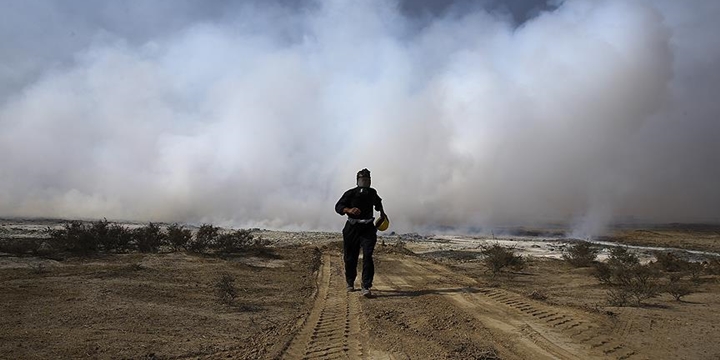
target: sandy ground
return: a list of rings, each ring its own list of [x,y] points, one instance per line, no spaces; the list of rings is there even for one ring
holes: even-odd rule
[[[0,255],[0,358],[14,359],[81,358],[164,358],[321,359],[344,358],[393,359],[720,359],[720,305],[720,284],[718,276],[702,275],[693,293],[678,302],[666,294],[648,301],[644,307],[607,307],[606,288],[595,279],[590,268],[573,268],[556,256],[567,241],[534,237],[503,238],[534,254],[523,271],[492,277],[476,254],[480,244],[499,240],[481,237],[404,235],[382,238],[376,250],[375,297],[368,299],[345,291],[339,233],[290,233],[262,231],[257,234],[275,244],[270,249],[227,257],[181,253],[113,255],[56,260]],[[660,230],[622,230],[613,235],[615,240],[635,244],[717,252],[717,232],[669,228]],[[231,305],[219,302],[214,285],[222,274],[233,275],[239,295]],[[4,223],[1,236],[23,233],[30,228]]]

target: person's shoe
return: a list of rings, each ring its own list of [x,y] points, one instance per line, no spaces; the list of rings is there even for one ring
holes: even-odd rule
[[[346,288],[347,292],[353,292],[355,290],[354,287],[355,286],[349,285],[348,284]]]
[[[362,296],[368,298],[372,296],[370,289],[366,288],[362,288],[361,291]]]

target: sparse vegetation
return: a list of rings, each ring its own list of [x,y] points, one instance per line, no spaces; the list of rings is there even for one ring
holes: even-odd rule
[[[237,296],[237,290],[235,286],[235,277],[231,275],[226,273],[221,276],[214,284],[216,291],[217,296],[219,301],[224,304],[232,305],[235,300]]]
[[[106,248],[107,251],[125,252],[132,250],[133,233],[126,227],[119,224],[111,224],[108,231],[108,237],[105,242],[107,247]]]
[[[195,240],[190,242],[188,250],[195,252],[203,252],[205,251],[214,244],[215,244],[219,235],[220,228],[209,224],[202,224],[198,230],[195,235]]]
[[[148,225],[138,228],[133,231],[134,238],[138,251],[145,253],[154,253],[158,252],[159,248],[165,243],[166,235],[158,225],[151,222]]]
[[[599,251],[600,250],[593,246],[589,242],[585,241],[580,241],[576,243],[567,247],[563,252],[563,258],[567,261],[572,265],[576,267],[587,267],[591,265],[595,260]]]
[[[175,223],[168,226],[166,230],[167,232],[167,239],[168,243],[172,246],[175,251],[179,251],[182,249],[187,249],[188,245],[192,240],[192,233],[190,229],[185,229],[184,226]]]
[[[494,276],[501,272],[506,268],[510,268],[517,271],[522,270],[525,266],[525,261],[520,255],[516,255],[514,248],[502,246],[498,244],[494,244],[482,248],[481,252],[484,256],[484,261],[487,266]]]
[[[665,291],[674,297],[676,301],[681,301],[682,297],[691,294],[695,292],[691,284],[684,280],[680,274],[672,274],[669,278],[669,282],[665,286]]]
[[[213,247],[220,252],[229,253],[238,252],[252,245],[253,237],[249,230],[235,230],[231,232],[218,235]]]
[[[11,241],[4,239],[0,240],[0,251],[21,255],[27,253],[37,254],[40,247],[40,241],[48,241],[53,251],[67,252],[78,255],[85,256],[102,252],[106,253],[136,251],[147,253],[157,253],[165,246],[171,247],[173,251],[187,250],[199,253],[211,250],[223,253],[237,252],[250,248],[263,248],[268,246],[268,242],[260,237],[255,237],[251,231],[243,229],[222,233],[221,228],[208,224],[203,224],[198,230],[194,237],[192,231],[177,223],[169,225],[165,230],[159,224],[151,223],[131,230],[124,226],[104,220],[88,223],[78,221],[70,221],[58,229],[48,228],[46,232],[50,239],[39,239],[35,241]]]
[[[30,255],[28,254],[42,255],[42,239],[12,239],[7,238],[3,239],[0,239],[0,252],[14,255],[19,256]]]
[[[688,260],[681,258],[672,252],[658,252],[653,253],[656,259],[655,263],[662,271],[669,272],[677,272],[689,270],[692,264]]]
[[[659,295],[661,288],[657,283],[658,273],[656,269],[649,265],[641,265],[637,256],[626,248],[622,247],[616,247],[611,250],[610,257],[606,263],[599,263],[596,267],[596,271],[595,275],[601,283],[614,287],[608,293],[608,303],[614,306],[624,306],[630,304],[637,306],[641,306],[644,301]]]
[[[49,229],[49,234],[51,239],[58,247],[58,248],[71,253],[82,255],[88,255],[97,252],[100,243],[91,230],[91,227],[86,226],[82,221],[72,221],[63,225],[63,229]]]

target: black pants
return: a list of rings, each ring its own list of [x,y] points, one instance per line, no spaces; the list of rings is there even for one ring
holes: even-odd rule
[[[377,239],[377,230],[372,222],[365,224],[352,224],[346,222],[343,232],[343,241],[344,259],[346,280],[348,285],[353,285],[357,275],[357,268],[360,248],[363,252],[362,281],[361,286],[368,289],[372,287],[374,272],[373,252]]]

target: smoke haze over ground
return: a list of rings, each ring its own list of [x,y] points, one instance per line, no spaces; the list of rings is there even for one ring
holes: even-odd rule
[[[344,190],[353,187],[357,170],[368,167],[396,231],[414,231],[433,226],[474,227],[566,221],[575,225],[577,236],[599,234],[610,221],[720,222],[720,57],[720,2],[716,1],[534,1],[278,1],[9,1],[0,18],[0,216],[39,216],[199,222],[295,229],[338,229],[342,222],[332,208]]]

